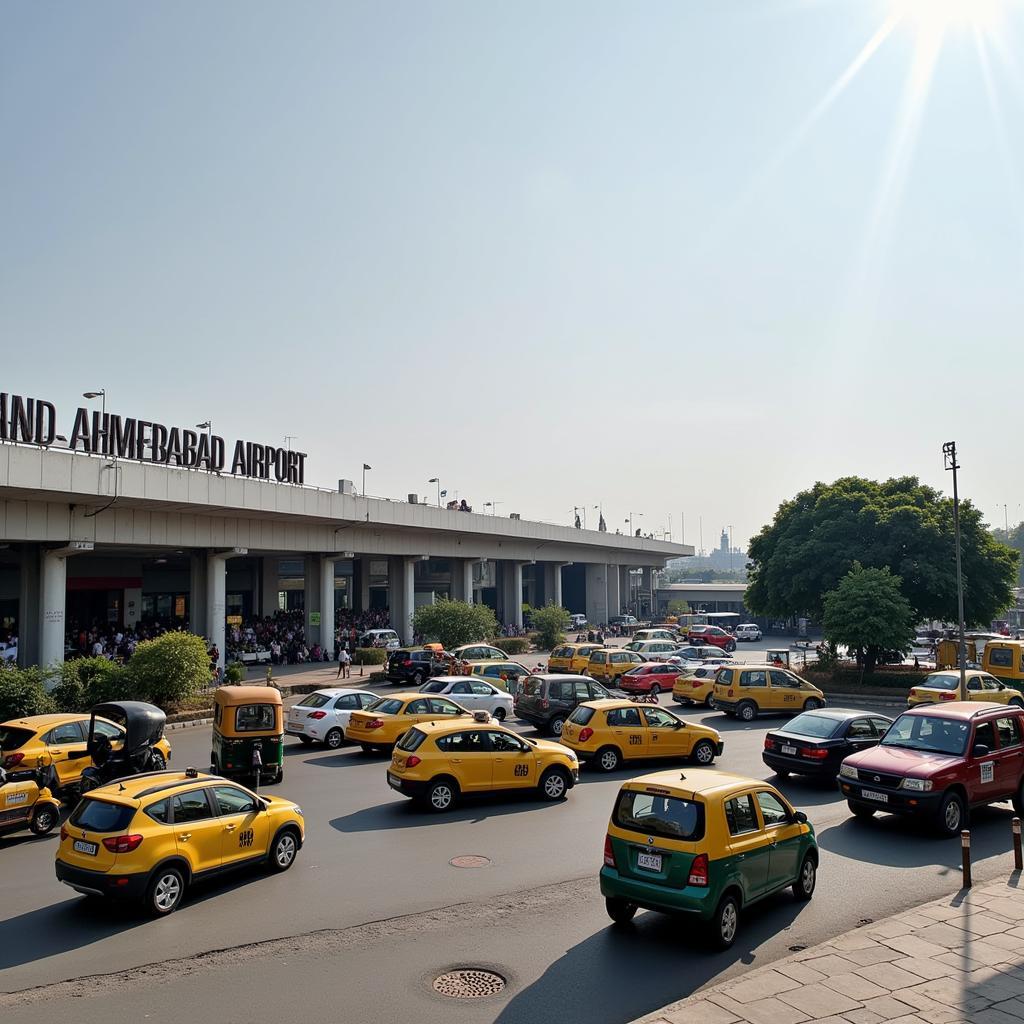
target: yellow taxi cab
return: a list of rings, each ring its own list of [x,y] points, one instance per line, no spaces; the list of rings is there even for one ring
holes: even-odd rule
[[[503,790],[536,789],[542,798],[551,801],[562,800],[578,780],[578,759],[572,751],[554,741],[526,738],[486,718],[486,712],[479,712],[469,721],[438,720],[422,722],[409,729],[396,744],[387,774],[388,784],[402,794],[417,800],[433,811],[442,812],[451,809],[462,795]]]
[[[700,663],[681,667],[674,681],[672,690],[673,700],[679,703],[702,704],[710,708],[715,680],[721,667],[721,662]]]
[[[467,663],[482,661],[501,661],[510,660],[507,653],[494,646],[484,643],[475,643],[461,646],[453,649],[450,653],[451,657],[460,662]]]
[[[577,706],[563,726],[560,742],[574,751],[581,761],[594,763],[601,771],[612,772],[619,768],[624,760],[651,758],[674,758],[687,759],[698,765],[710,765],[722,752],[724,741],[716,730],[682,720],[664,709],[651,705],[639,705],[628,700],[612,699],[585,702]]]
[[[487,660],[470,663],[470,674],[482,676],[494,685],[507,692],[513,692],[520,681],[530,675],[530,670],[518,663],[510,660],[502,661]]]
[[[722,667],[716,676],[711,702],[712,707],[747,722],[752,721],[763,711],[797,713],[814,710],[826,704],[825,694],[812,684],[785,669],[766,664],[756,665],[745,664],[731,667]]]
[[[592,652],[586,668],[586,674],[606,684],[612,683],[622,675],[639,665],[644,664],[645,659],[637,653],[620,648],[600,648]]]
[[[959,669],[931,673],[920,683],[911,688],[907,701],[908,707],[959,700],[959,688],[960,682]],[[1024,699],[1018,689],[1002,682],[986,672],[977,670],[966,670],[968,700],[989,702],[1024,707]]]
[[[90,791],[80,801],[61,830],[55,866],[57,879],[82,894],[134,900],[156,917],[171,913],[179,906],[188,888],[195,882],[257,861],[278,872],[290,868],[304,840],[304,821],[301,808],[285,797],[260,796],[234,782],[189,768],[184,771],[146,772]]]
[[[597,643],[568,643],[555,648],[549,655],[547,673],[557,673],[580,674],[587,669],[591,654],[595,651],[602,649],[602,645]]]
[[[390,695],[382,698],[363,710],[352,712],[345,733],[347,739],[360,745],[364,751],[390,749],[410,727],[422,722],[448,718],[473,717],[469,711],[443,696],[415,692]]]
[[[58,794],[65,794],[80,783],[83,770],[92,764],[86,749],[90,716],[81,714],[47,714],[9,720],[0,725],[0,766],[9,772],[27,766],[53,770]],[[108,737],[114,750],[120,749],[125,729],[111,721],[97,716],[95,728],[97,735]],[[156,767],[166,767],[171,758],[171,745],[164,736],[152,747]]]
[[[806,901],[814,895],[819,855],[814,830],[804,813],[796,810],[777,789],[765,782],[715,770],[684,772],[673,770],[648,774],[624,783],[616,799],[606,837],[600,886],[610,918],[618,924],[627,924],[640,908],[665,913],[683,913],[709,927],[712,942],[719,949],[729,949],[737,936],[741,915],[747,907],[789,886],[797,900]]]

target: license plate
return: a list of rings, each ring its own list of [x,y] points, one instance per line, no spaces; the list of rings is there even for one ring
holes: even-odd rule
[[[795,755],[797,751],[795,747],[787,745],[783,745],[781,748],[782,753],[786,755]]]
[[[868,799],[880,802],[887,803],[888,801],[888,795],[883,793],[867,790],[862,790],[860,795],[864,799]]]
[[[391,772],[387,772],[387,779],[388,783],[392,788],[401,789],[401,781],[396,775]]]
[[[73,851],[93,856],[97,854],[98,848],[97,844],[88,842],[81,840],[75,840],[73,844]]]
[[[653,853],[643,852],[639,852],[637,860],[638,867],[651,871],[662,872],[662,855]]]

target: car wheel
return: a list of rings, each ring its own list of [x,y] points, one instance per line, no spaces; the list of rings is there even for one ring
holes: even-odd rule
[[[804,858],[797,878],[794,882],[792,888],[795,897],[801,901],[807,901],[812,898],[816,883],[816,862],[811,855],[807,854]]]
[[[457,801],[458,797],[457,786],[453,781],[446,779],[437,779],[432,782],[428,788],[425,798],[425,802],[429,810],[436,812],[443,812],[451,809]]]
[[[166,760],[161,752],[157,750],[152,750],[150,757],[151,771],[161,771],[166,769],[167,765]]]
[[[276,872],[282,872],[288,870],[293,864],[298,851],[299,841],[297,832],[291,828],[286,828],[277,834],[269,852],[269,867]]]
[[[324,742],[329,749],[335,750],[341,747],[344,739],[341,729],[337,728],[333,728],[326,734]]]
[[[736,641],[731,641],[726,647],[726,651],[730,653],[735,651],[737,647]]]
[[[861,820],[868,820],[874,817],[876,811],[875,807],[854,801],[848,800],[848,808],[855,817]]]
[[[565,721],[564,716],[557,715],[549,721],[548,728],[552,735],[561,736]]]
[[[492,713],[495,720],[499,722],[503,722],[506,717],[506,710],[501,707],[497,707]]]
[[[59,812],[54,808],[48,805],[44,805],[36,809],[31,819],[29,827],[33,834],[40,836],[45,835],[52,831],[59,820]]]
[[[610,773],[616,770],[621,764],[621,755],[618,749],[614,747],[608,746],[600,750],[596,755],[595,762],[597,766],[601,771]]]
[[[660,695],[661,691],[660,686],[656,683],[651,686],[649,693],[652,697],[656,698]]]
[[[300,743],[305,746],[312,745],[313,739],[305,735],[300,735],[299,737]]]
[[[941,802],[937,815],[936,822],[940,834],[945,837],[952,837],[958,835],[962,829],[966,827],[966,807],[963,799],[957,792],[948,792]]]
[[[713,763],[715,756],[715,747],[709,740],[702,740],[697,743],[692,752],[691,757],[694,763],[700,765],[707,766]]]
[[[185,889],[184,875],[177,867],[165,867],[157,871],[154,875],[147,890],[146,901],[146,909],[152,916],[165,916],[173,912],[180,905]]]
[[[752,722],[758,717],[758,709],[756,704],[750,701],[744,701],[737,709],[736,714],[739,719],[745,722]]]
[[[785,769],[775,768],[773,770],[775,777],[781,780],[784,780],[790,777],[790,772]]]
[[[606,910],[611,920],[616,924],[625,925],[631,922],[635,915],[638,909],[637,904],[618,898],[608,896],[605,900]]]
[[[711,938],[714,946],[720,950],[727,950],[733,945],[739,928],[739,905],[735,896],[730,893],[724,896],[719,903],[711,922]]]
[[[539,788],[541,796],[546,800],[553,802],[561,800],[565,798],[569,788],[569,779],[566,773],[561,769],[553,768],[547,770],[540,779]]]
[[[710,693],[703,701],[703,706],[709,709],[713,709],[713,705],[712,702],[713,698]]]
[[[1014,697],[1009,700],[1009,705],[1020,708],[1024,708],[1024,701],[1019,697]]]
[[[803,709],[805,711],[811,711],[816,710],[823,706],[822,701],[816,698],[809,698],[804,702]]]
[[[414,687],[418,688],[422,686],[424,682],[423,674],[418,671],[414,673],[412,682]]]

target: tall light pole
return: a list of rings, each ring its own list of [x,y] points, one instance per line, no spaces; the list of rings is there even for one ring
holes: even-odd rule
[[[582,512],[582,524],[584,531],[586,528],[586,506],[576,507],[575,505],[573,511],[575,516]]]
[[[490,507],[492,510],[492,516],[496,515],[496,506],[504,502],[496,501],[490,501],[484,503],[484,508]]]
[[[960,467],[957,461],[955,440],[944,444],[942,449],[945,469],[952,472],[953,486],[953,504],[958,607],[958,625],[959,633],[958,660],[960,676],[959,697],[961,701],[968,701],[966,675],[966,655],[963,586],[961,558],[961,546],[957,471]]]
[[[631,511],[628,515],[628,518],[623,521],[629,523],[629,530],[630,536],[633,536],[633,521],[634,517],[639,518],[643,517],[644,513],[635,513]]]
[[[101,398],[101,423],[105,424],[105,388],[98,391],[85,392],[82,397],[89,399]]]
[[[433,483],[437,485],[437,502],[439,509],[441,505],[440,486],[440,481],[438,477],[428,479],[428,483]]]
[[[364,462],[362,466],[362,487],[361,494],[364,498],[366,495],[366,488],[365,484],[366,478],[366,473],[368,470],[372,470],[372,466]]]

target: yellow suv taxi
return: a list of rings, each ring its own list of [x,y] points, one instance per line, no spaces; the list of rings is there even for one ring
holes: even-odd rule
[[[83,770],[92,764],[86,750],[90,716],[81,714],[46,714],[10,720],[0,725],[0,766],[9,772],[20,770],[24,767],[49,769],[53,768],[59,793],[64,795],[80,783]],[[111,721],[97,716],[95,728],[97,735],[108,737],[114,750],[120,749],[125,729]],[[164,736],[152,748],[158,767],[165,767],[171,761],[171,745]]]
[[[641,664],[645,664],[645,659],[637,653],[620,648],[600,648],[592,652],[587,665],[586,674],[606,684],[612,683],[622,675]]]
[[[581,761],[593,763],[602,771],[611,772],[619,768],[624,760],[651,758],[682,758],[700,765],[709,765],[722,753],[723,742],[718,732],[710,728],[681,720],[666,710],[652,705],[639,705],[627,699],[591,701],[578,705],[563,726],[560,741],[575,752]]]
[[[721,662],[698,663],[681,667],[674,681],[672,690],[673,700],[678,703],[703,704],[710,708],[713,695],[714,683],[721,667]]]
[[[430,810],[442,812],[454,807],[461,795],[502,790],[536,789],[541,797],[550,801],[562,800],[578,780],[578,759],[572,751],[553,741],[528,739],[498,724],[482,720],[479,713],[472,721],[433,721],[417,724],[403,735],[396,745],[387,774],[388,784],[402,794],[418,800]]]
[[[345,733],[347,739],[360,745],[364,751],[390,749],[408,728],[421,722],[455,717],[472,718],[469,711],[443,696],[415,692],[390,695],[382,698],[363,710],[352,712]]]
[[[933,672],[920,683],[911,688],[908,698],[908,707],[959,700],[959,689],[960,681],[959,670]],[[1021,691],[1002,682],[986,672],[977,670],[967,670],[966,675],[969,701],[980,701],[1024,707]]]
[[[712,707],[747,722],[753,721],[762,711],[795,713],[814,710],[826,704],[825,694],[812,684],[787,670],[769,665],[743,665],[721,668],[716,677],[711,702]]]
[[[91,791],[82,798],[63,827],[56,859],[56,877],[82,894],[127,899],[140,902],[150,914],[161,917],[177,909],[191,883],[260,861],[274,872],[290,868],[304,840],[304,821],[300,807],[283,797],[260,796],[233,782],[189,768],[182,772],[169,771],[140,774]]]
[[[580,674],[588,667],[591,654],[596,651],[602,649],[602,645],[597,643],[568,643],[555,648],[549,655],[547,673],[557,673]]]

